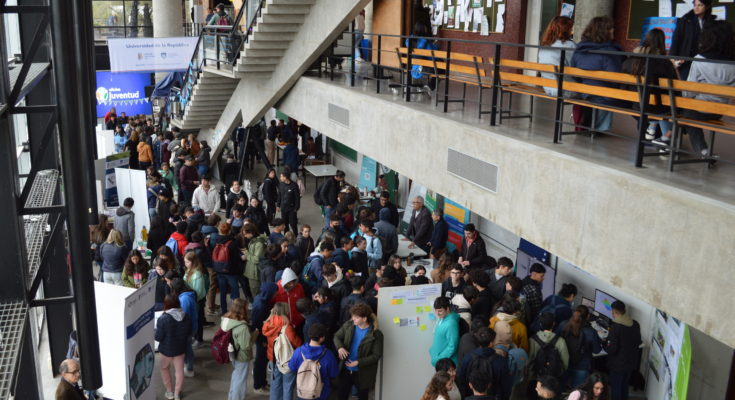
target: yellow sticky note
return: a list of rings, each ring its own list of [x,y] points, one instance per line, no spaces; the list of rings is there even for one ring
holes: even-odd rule
[[[423,312],[423,308],[421,306],[417,306],[416,308],[416,312],[418,313],[422,313]]]
[[[424,324],[422,324],[419,326],[419,330],[421,331],[425,331],[427,328],[428,327]]]
[[[424,309],[425,312],[431,312],[431,307],[429,306],[425,306]]]
[[[393,323],[395,324],[399,324],[400,322],[400,318],[398,317],[394,317],[393,319]]]
[[[397,305],[398,303],[398,299],[392,299],[391,302],[392,305]]]

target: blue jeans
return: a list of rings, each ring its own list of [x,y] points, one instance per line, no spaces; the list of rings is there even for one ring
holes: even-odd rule
[[[330,217],[334,211],[332,207],[328,206],[324,206],[324,215],[325,225],[325,229],[328,229],[330,224]]]
[[[189,371],[193,371],[194,365],[194,354],[192,345],[194,332],[188,337],[187,344],[187,346],[185,352],[185,369]]]
[[[198,165],[197,168],[198,173],[200,178],[204,176],[209,170],[209,165]]]
[[[270,400],[292,400],[294,397],[295,373],[291,372],[287,374],[282,374],[278,368],[275,362],[271,362],[272,371],[272,375],[270,391]]]
[[[247,381],[249,370],[249,363],[234,360],[232,363],[234,369],[233,369],[228,397],[228,400],[245,400]]]
[[[183,202],[189,205],[192,203],[193,195],[193,191],[189,191],[187,190],[181,189],[181,193],[183,198]]]
[[[590,374],[589,370],[570,369],[566,372],[565,377],[564,383],[570,388],[576,388],[585,381]]]
[[[595,117],[595,123],[594,130],[600,132],[609,131],[612,125],[613,113],[609,111],[594,109]]]
[[[239,298],[238,275],[228,274],[217,274],[217,279],[218,287],[220,290],[220,296],[221,310],[224,315],[227,311],[227,300],[226,300],[228,288],[229,288],[231,295],[230,295],[232,300]]]
[[[267,339],[262,335],[258,335],[255,343],[256,351],[253,366],[253,387],[257,389],[264,388],[267,384],[267,362],[268,364],[267,355]]]
[[[628,400],[628,396],[629,384],[631,372],[627,371],[612,371],[609,373],[611,400]]]

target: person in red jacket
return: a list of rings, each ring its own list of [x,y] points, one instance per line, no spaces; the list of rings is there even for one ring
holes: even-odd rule
[[[186,233],[188,226],[187,221],[179,221],[176,225],[176,232],[172,233],[170,237],[177,241],[177,246],[178,252],[176,255],[180,261],[183,266],[183,258],[185,251],[185,249],[189,242],[186,237]]]
[[[305,318],[296,310],[296,302],[305,296],[303,288],[298,281],[298,278],[293,270],[287,267],[283,272],[281,280],[277,282],[278,289],[276,293],[270,301],[270,304],[281,302],[288,304],[291,316],[290,320],[292,327],[297,327],[301,325]]]

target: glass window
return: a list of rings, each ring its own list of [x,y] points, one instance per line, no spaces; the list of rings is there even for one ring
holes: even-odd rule
[[[95,40],[103,40],[113,37],[153,37],[152,8],[152,1],[128,0],[93,0],[93,23],[95,34]]]

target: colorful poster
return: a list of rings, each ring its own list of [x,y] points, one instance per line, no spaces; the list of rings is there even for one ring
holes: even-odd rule
[[[96,103],[96,114],[98,118],[104,117],[109,110],[114,107],[119,116],[123,111],[128,115],[132,115],[143,114],[148,115],[152,114],[152,105],[149,100],[145,95],[145,87],[151,85],[151,73],[114,73],[107,71],[98,71],[96,74],[96,89],[95,93]]]
[[[460,248],[464,232],[464,225],[470,222],[470,211],[466,208],[453,201],[445,198],[444,205],[444,216],[449,228],[448,240],[447,247],[450,252]]]
[[[105,190],[105,200],[108,207],[117,207],[119,204],[115,171],[116,168],[127,168],[129,165],[129,152],[124,152],[105,157],[105,177],[103,186]]]
[[[375,190],[376,186],[377,178],[377,164],[375,160],[363,155],[362,159],[362,163],[360,177],[358,185],[358,189],[361,191],[366,188],[368,191]]]
[[[649,30],[656,29],[660,29],[664,32],[666,49],[668,50],[671,45],[674,32],[675,31],[677,18],[673,17],[662,18],[658,17],[649,17],[644,19],[644,22],[641,35],[641,44]]]

